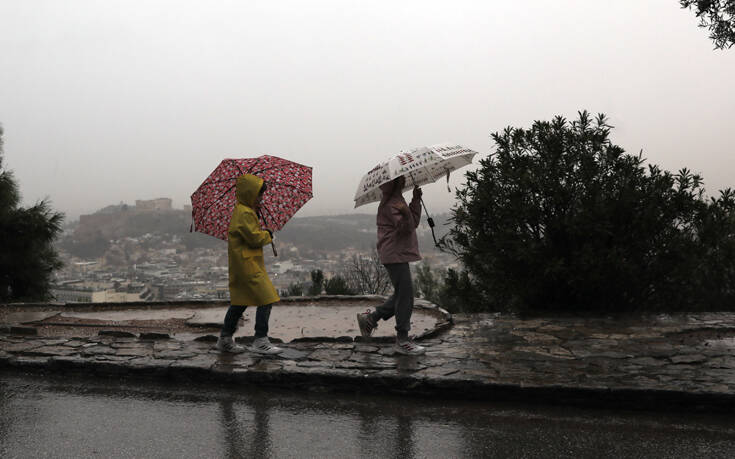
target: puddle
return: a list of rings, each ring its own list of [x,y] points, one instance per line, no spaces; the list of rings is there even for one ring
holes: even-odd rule
[[[727,338],[717,339],[713,339],[705,340],[705,346],[706,346],[712,349],[726,349],[731,350],[735,349],[735,337],[729,337]]]
[[[61,311],[20,311],[18,312],[11,312],[3,315],[2,320],[5,323],[13,323],[24,324],[43,320],[56,315]]]
[[[184,309],[177,308],[175,309],[157,309],[153,310],[133,309],[121,310],[99,311],[70,311],[61,313],[61,317],[104,321],[113,321],[117,322],[121,321],[142,320],[190,319],[201,309],[192,309],[188,308]]]

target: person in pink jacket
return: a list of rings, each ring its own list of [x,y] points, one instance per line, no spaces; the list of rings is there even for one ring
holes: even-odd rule
[[[423,192],[417,186],[413,190],[413,197],[411,203],[407,204],[401,193],[405,184],[405,177],[401,176],[380,186],[382,196],[378,209],[376,221],[377,225],[377,249],[380,261],[386,268],[395,291],[382,306],[378,306],[373,312],[358,313],[357,320],[362,336],[367,337],[377,328],[379,319],[388,320],[395,315],[397,337],[394,350],[399,354],[413,355],[424,354],[425,348],[414,343],[408,336],[413,306],[414,296],[412,280],[409,263],[420,260],[416,230],[420,222],[421,210],[420,198]]]

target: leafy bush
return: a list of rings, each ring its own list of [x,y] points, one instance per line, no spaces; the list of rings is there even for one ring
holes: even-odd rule
[[[440,293],[443,287],[443,284],[440,277],[434,272],[429,264],[424,262],[416,266],[415,271],[414,287],[415,295],[425,299],[438,305]]]
[[[376,247],[367,254],[353,255],[345,270],[345,277],[351,291],[357,294],[367,294],[384,295],[389,292],[392,286],[387,270],[380,262]]]
[[[57,253],[53,247],[53,242],[60,231],[63,215],[52,210],[47,202],[42,201],[29,208],[20,207],[20,194],[12,172],[2,168],[3,131],[0,126],[0,301],[43,301],[51,298],[50,283],[53,272],[62,266]]]
[[[109,239],[105,238],[98,230],[92,235],[88,236],[80,240],[70,237],[64,237],[57,241],[57,246],[72,255],[85,259],[94,259],[102,257],[111,246]]]
[[[727,49],[735,45],[735,0],[680,0],[681,7],[695,10],[696,17],[700,19],[700,27],[708,28],[710,32],[710,39],[715,43],[715,49]]]
[[[324,275],[322,270],[312,270],[310,274],[311,276],[311,285],[309,286],[308,295],[311,296],[316,296],[321,294],[323,288],[324,280]]]
[[[462,312],[477,312],[482,310],[480,301],[478,301],[467,271],[458,272],[452,268],[439,272],[431,268],[429,264],[423,263],[417,266],[414,284],[416,295],[429,301],[453,313]]]
[[[324,282],[324,290],[327,295],[354,295],[353,290],[349,286],[346,280],[340,275],[335,275],[337,276],[332,277]]]
[[[304,284],[300,282],[295,283],[291,283],[286,290],[280,291],[280,296],[290,297],[295,296],[303,296],[304,290]]]
[[[701,212],[695,222],[699,249],[693,262],[697,264],[697,272],[693,275],[695,282],[700,308],[714,310],[732,310],[735,306],[735,193],[728,189],[721,192],[719,198],[711,198],[705,211]]]
[[[734,195],[726,189],[718,199],[705,200],[702,178],[684,169],[674,175],[652,164],[645,168],[643,157],[629,155],[609,140],[610,128],[602,114],[593,121],[587,112],[581,112],[577,121],[569,122],[560,116],[549,122],[536,121],[530,129],[510,128],[493,135],[498,151],[481,161],[479,170],[466,173],[467,186],[457,192],[458,204],[453,210],[454,227],[442,242],[443,248],[456,254],[467,268],[467,274],[455,273],[448,287],[457,298],[463,295],[469,309],[531,311],[606,311],[707,309],[714,307],[734,307]]]
[[[452,313],[463,313],[482,312],[487,310],[477,289],[475,289],[466,270],[459,271],[449,268],[446,272],[443,280],[437,304]]]

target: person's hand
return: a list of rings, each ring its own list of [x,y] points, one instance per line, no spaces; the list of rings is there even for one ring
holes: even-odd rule
[[[413,199],[421,199],[423,193],[420,187],[416,186],[413,189]]]
[[[272,240],[273,238],[273,231],[271,229],[267,228],[264,229],[269,233],[269,234],[271,238]]]

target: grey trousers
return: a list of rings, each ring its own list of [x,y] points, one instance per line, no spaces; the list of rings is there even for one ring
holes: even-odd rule
[[[409,263],[395,263],[393,264],[384,264],[395,290],[385,303],[377,307],[372,314],[373,321],[377,324],[379,319],[388,320],[395,315],[396,323],[395,329],[399,338],[406,338],[410,329],[410,321],[412,313],[414,301],[414,296],[412,280]]]

